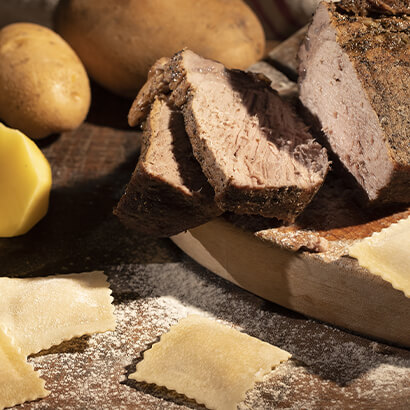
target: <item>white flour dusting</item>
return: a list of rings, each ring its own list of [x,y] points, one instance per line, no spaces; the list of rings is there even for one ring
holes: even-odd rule
[[[297,315],[252,295],[208,273],[197,265],[188,262],[184,263],[123,266],[119,269],[107,270],[114,297],[118,324],[116,331],[68,342],[53,349],[48,353],[31,358],[30,362],[41,371],[47,388],[53,392],[48,398],[21,406],[28,409],[173,409],[204,408],[181,396],[161,388],[127,381],[127,375],[135,371],[135,366],[144,351],[181,318],[194,312],[215,318],[286,350],[293,354],[293,359],[275,369],[248,394],[240,409],[359,409],[408,408],[410,404],[410,352],[358,337]]]

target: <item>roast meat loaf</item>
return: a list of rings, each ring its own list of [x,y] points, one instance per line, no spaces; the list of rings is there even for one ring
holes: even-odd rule
[[[118,204],[114,212],[125,225],[148,236],[157,237],[168,237],[204,223],[223,213],[214,202],[214,191],[207,181],[192,153],[192,149],[185,131],[182,113],[165,100],[155,99],[144,126],[141,154],[138,163],[124,194]]]
[[[322,2],[318,8],[299,53],[300,61],[299,83],[301,101],[320,122],[330,147],[363,189],[369,201],[378,203],[395,202],[410,203],[410,140],[409,136],[410,122],[410,17],[404,14],[393,15],[371,14],[367,16],[352,13],[350,1],[335,4]],[[390,2],[391,12],[399,13],[401,1],[380,2],[388,8]],[[373,2],[368,2],[368,10],[372,10]]]
[[[161,60],[152,69],[147,83],[136,98],[130,112],[129,119],[130,125],[136,125],[143,120],[155,95],[167,94],[170,101],[182,109],[185,126],[195,156],[209,182],[215,191],[215,201],[220,209],[240,214],[258,214],[292,222],[309,202],[322,184],[328,168],[328,162],[325,149],[312,139],[305,125],[296,115],[291,106],[282,100],[265,79],[257,75],[237,70],[228,70],[222,64],[201,57],[189,50],[183,50],[168,60]]]

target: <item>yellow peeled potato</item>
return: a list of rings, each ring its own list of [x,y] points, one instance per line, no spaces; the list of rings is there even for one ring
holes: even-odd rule
[[[75,129],[85,120],[90,104],[90,88],[87,74],[81,62],[73,50],[58,34],[47,28],[38,25],[27,23],[15,23],[0,29],[0,118],[10,126],[18,129],[33,139],[42,138],[50,134]]]
[[[57,8],[55,16],[56,29],[70,44],[80,57],[92,77],[103,86],[120,95],[134,97],[146,79],[149,69],[158,58],[171,56],[176,52],[186,47],[205,57],[219,61],[231,68],[245,69],[263,56],[265,45],[265,39],[262,26],[252,10],[241,0],[70,0],[61,0]]]
[[[0,237],[11,237],[21,235],[29,231],[47,213],[52,179],[51,171],[49,163],[35,143],[19,131],[6,127],[0,123]]]

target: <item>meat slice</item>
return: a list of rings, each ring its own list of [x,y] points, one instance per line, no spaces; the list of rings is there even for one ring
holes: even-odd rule
[[[192,149],[185,131],[182,112],[163,100],[155,99],[144,127],[142,150],[140,158],[125,193],[119,202],[114,212],[126,226],[149,236],[158,237],[168,237],[206,222],[223,213],[215,204],[213,190],[208,183],[192,153]]]
[[[294,113],[291,107],[281,99],[275,91],[271,89],[268,82],[257,75],[237,70],[228,70],[222,64],[201,57],[189,50],[184,50],[171,58],[169,78],[173,79],[169,84],[172,91],[170,98],[176,105],[182,107],[186,129],[192,145],[194,154],[208,180],[215,191],[215,200],[220,208],[240,214],[258,214],[268,217],[273,217],[292,222],[310,201],[323,182],[328,166],[326,151],[317,143],[313,141],[304,124]]]
[[[352,14],[351,0],[336,4],[320,3],[300,52],[300,100],[320,122],[331,148],[365,192],[369,200],[381,203],[410,201],[410,144],[409,140],[410,118],[410,17],[405,15],[388,16],[371,13],[371,17]],[[390,3],[392,13],[398,10],[393,7],[404,2],[396,1],[367,1],[367,10],[373,10],[376,3],[387,10]]]
[[[149,71],[146,82],[140,90],[132,105],[128,115],[128,119],[129,125],[133,127],[142,124],[142,123],[148,115],[152,104],[156,97],[160,95],[169,93],[169,82],[166,76],[166,69],[169,64],[169,58],[163,57],[156,61]]]

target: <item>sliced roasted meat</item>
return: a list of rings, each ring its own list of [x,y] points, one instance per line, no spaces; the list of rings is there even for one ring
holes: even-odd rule
[[[126,226],[149,236],[160,237],[167,237],[204,223],[223,213],[216,205],[214,199],[214,192],[203,174],[199,165],[193,156],[192,149],[185,131],[182,113],[163,100],[155,99],[144,127],[142,150],[141,155],[135,170],[123,196],[114,212]]]
[[[410,121],[410,17],[405,15],[399,16],[384,16],[379,14],[371,17],[357,16],[351,13],[350,1],[335,4],[321,3],[316,13],[300,52],[300,97],[302,102],[320,122],[330,146],[366,193],[369,201],[386,202],[410,202],[410,141],[409,137]]]
[[[202,58],[189,50],[185,50],[172,57],[170,65],[170,87],[172,91],[170,98],[176,105],[181,107],[184,115],[186,129],[192,145],[194,154],[208,180],[215,190],[215,200],[220,208],[241,214],[258,214],[268,217],[273,217],[292,222],[310,201],[322,183],[328,168],[328,162],[326,152],[318,143],[314,142],[306,127],[295,114],[290,106],[282,100],[265,79],[257,75],[237,70],[228,70],[220,63]]]

